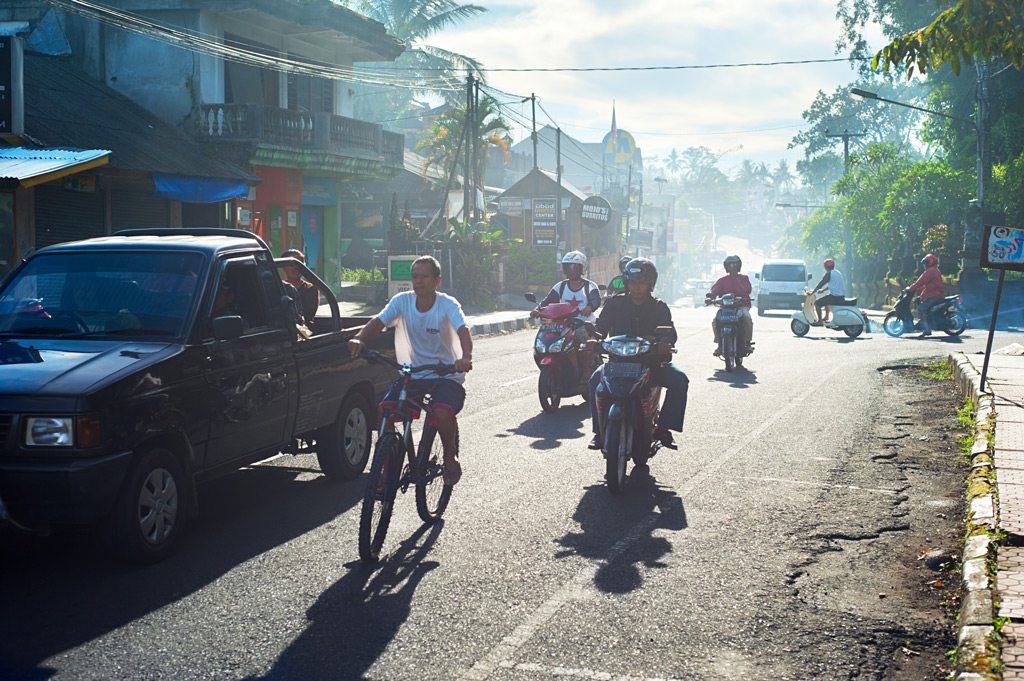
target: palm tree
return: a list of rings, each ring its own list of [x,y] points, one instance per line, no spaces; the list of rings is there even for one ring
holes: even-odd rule
[[[780,194],[784,194],[791,191],[794,187],[796,178],[790,169],[787,160],[781,159],[776,168],[771,174],[771,178]]]
[[[674,147],[665,161],[667,171],[676,176],[682,168],[682,161],[680,156]]]
[[[379,86],[357,86],[357,117],[387,123],[379,120],[388,115],[393,123],[407,117],[410,104],[416,92],[430,92],[441,95],[452,105],[463,99],[463,91],[458,86],[458,81],[468,73],[482,81],[481,63],[471,57],[428,44],[424,41],[432,35],[472,18],[489,10],[478,5],[460,4],[451,0],[364,0],[358,9],[366,16],[384,25],[388,33],[406,43],[408,49],[392,63],[384,66],[375,63],[373,67],[393,73],[396,78],[415,81],[422,85],[421,89],[386,88],[382,93]],[[438,83],[451,83],[450,87],[438,90]]]
[[[424,171],[431,165],[440,165],[444,168],[450,168],[452,163],[465,165],[465,140],[459,152],[467,110],[463,107],[448,110],[437,119],[427,136],[416,144],[416,149],[427,156]],[[479,100],[478,119],[477,154],[474,160],[481,187],[483,186],[487,159],[492,148],[497,148],[501,150],[506,161],[509,155],[507,138],[510,128],[501,115],[497,103],[489,97],[481,96]]]

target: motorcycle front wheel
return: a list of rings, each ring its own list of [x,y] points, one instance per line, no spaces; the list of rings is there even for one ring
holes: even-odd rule
[[[725,334],[723,340],[723,357],[725,361],[725,367],[727,372],[732,372],[736,366],[737,360],[735,335],[730,333],[731,334]]]
[[[953,310],[944,317],[943,324],[943,331],[951,336],[958,336],[963,333],[967,326],[967,320],[965,314],[958,310]]]
[[[629,426],[623,421],[609,423],[605,433],[604,442],[604,447],[606,466],[606,482],[611,493],[618,494],[624,486],[627,462],[629,457],[627,452],[622,451],[629,440],[628,435]]]
[[[900,318],[896,312],[891,312],[884,317],[883,328],[886,334],[895,338],[902,336],[905,331],[905,324],[902,318]]]
[[[793,319],[791,322],[791,329],[794,334],[799,337],[805,336],[809,331],[810,325],[797,319]]]
[[[557,376],[553,366],[549,365],[542,367],[538,383],[538,394],[541,406],[544,412],[549,413],[553,413],[558,409],[560,402],[560,397],[557,393],[556,389],[557,385]]]

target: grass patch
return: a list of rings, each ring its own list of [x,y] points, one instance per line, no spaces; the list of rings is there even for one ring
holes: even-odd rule
[[[953,376],[952,369],[947,361],[938,361],[929,365],[924,369],[919,372],[920,375],[933,380],[952,380]]]
[[[957,458],[957,464],[963,466],[970,465],[971,461],[970,454],[977,436],[977,425],[975,408],[969,400],[965,399],[956,409],[956,416],[950,428],[961,433],[957,438],[958,453]]]

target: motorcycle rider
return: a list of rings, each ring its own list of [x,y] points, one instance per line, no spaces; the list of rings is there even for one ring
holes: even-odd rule
[[[944,297],[944,284],[941,273],[937,265],[937,257],[930,253],[922,257],[921,264],[926,268],[920,276],[908,289],[912,293],[920,291],[920,296],[918,307],[921,314],[920,323],[922,327],[920,337],[931,336],[931,330],[935,325],[932,319],[932,308],[942,301]]]
[[[610,297],[617,294],[626,292],[626,287],[622,275],[626,265],[633,259],[629,256],[623,256],[620,260],[618,265],[620,274],[615,276],[607,286],[606,297]]]
[[[561,261],[563,275],[567,278],[554,286],[536,308],[530,311],[529,315],[532,319],[540,315],[540,308],[553,303],[562,302],[570,304],[578,310],[580,319],[591,322],[595,321],[594,311],[601,305],[601,294],[598,286],[582,276],[587,263],[587,256],[579,251],[572,251],[565,254]],[[580,348],[584,367],[589,367],[593,351],[583,343]],[[575,370],[577,358],[570,354],[569,359]]]
[[[610,335],[651,336],[659,326],[673,327],[668,342],[659,342],[656,347],[656,354],[670,359],[672,348],[677,338],[670,310],[666,303],[652,295],[658,276],[657,268],[651,260],[644,258],[634,258],[626,265],[623,275],[627,288],[627,294],[614,296],[608,300],[596,323],[596,328],[603,336]],[[653,437],[665,446],[674,449],[672,431],[681,432],[683,427],[689,382],[686,374],[669,362],[652,368],[652,380],[666,389],[666,394]],[[593,449],[601,449],[602,443],[599,428],[596,393],[600,380],[600,370],[595,370],[590,379],[590,400],[594,437],[589,446]]]
[[[752,336],[752,318],[750,314],[750,295],[752,291],[752,286],[747,276],[740,273],[742,266],[742,259],[737,255],[730,255],[722,263],[727,274],[717,280],[705,297],[705,304],[710,304],[715,298],[728,294],[736,296],[742,296],[744,300],[737,301],[734,306],[740,313],[741,343],[740,347],[745,357],[752,352],[751,344]],[[718,348],[720,341],[720,333],[716,317],[713,321],[714,340],[716,348],[713,354],[717,357],[721,354]]]
[[[812,295],[822,291],[828,290],[828,294],[815,301],[815,308],[817,316],[817,321],[811,323],[812,326],[823,326],[822,307],[836,305],[840,306],[845,304],[845,288],[842,274],[836,269],[834,260],[830,258],[824,261],[825,274],[812,291]]]

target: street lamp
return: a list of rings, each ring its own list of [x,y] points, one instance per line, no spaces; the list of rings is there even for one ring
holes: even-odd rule
[[[983,201],[983,192],[984,184],[983,179],[984,157],[983,130],[975,121],[897,101],[884,98],[874,93],[858,88],[851,88],[849,92],[851,98],[859,101],[872,100],[893,104],[968,124],[975,130],[977,141],[977,197],[979,201]]]

